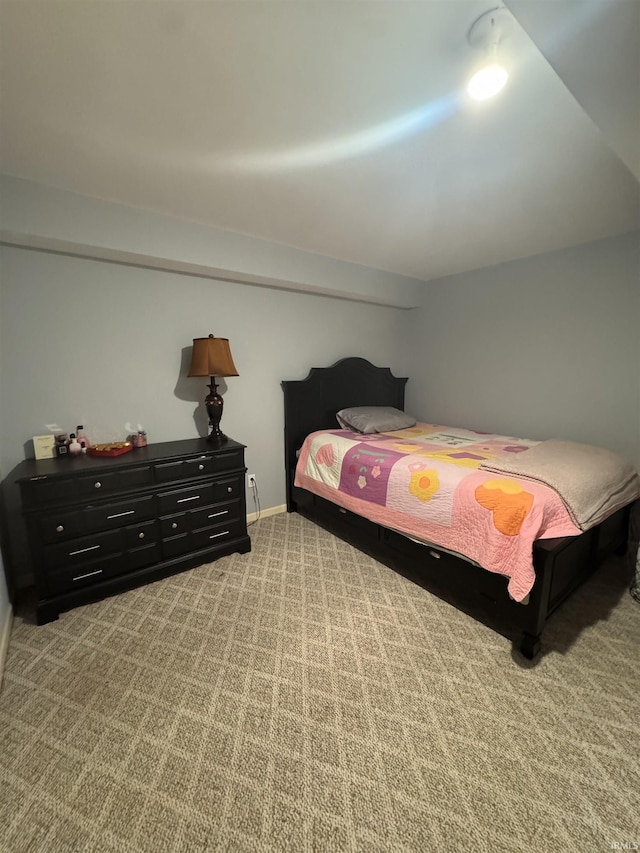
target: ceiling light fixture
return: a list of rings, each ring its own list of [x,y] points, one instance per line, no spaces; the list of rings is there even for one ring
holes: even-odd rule
[[[476,100],[481,101],[494,96],[505,86],[508,78],[508,72],[498,61],[498,45],[510,32],[512,25],[512,17],[504,7],[498,7],[484,13],[477,19],[469,30],[468,37],[469,44],[473,47],[483,49],[485,54],[482,66],[474,73],[469,82],[467,88],[469,95]]]

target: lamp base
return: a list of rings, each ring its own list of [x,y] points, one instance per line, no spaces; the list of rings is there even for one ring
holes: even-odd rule
[[[228,441],[228,437],[223,433],[219,429],[212,429],[211,433],[207,437],[206,441],[216,446],[220,446]]]
[[[225,443],[228,439],[226,435],[221,431],[219,426],[222,415],[224,403],[222,398],[217,391],[217,386],[215,382],[215,377],[211,377],[211,381],[209,385],[210,392],[205,399],[205,405],[209,420],[211,431],[206,440],[215,446],[219,446]]]

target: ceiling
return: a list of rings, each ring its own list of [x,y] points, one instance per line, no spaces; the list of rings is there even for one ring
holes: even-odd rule
[[[360,2],[325,0],[93,0],[1,0],[0,5],[0,171],[64,189],[266,239],[324,255],[426,280],[578,244],[638,228],[640,203],[640,4],[635,0],[507,0],[515,25],[499,51],[511,74],[508,86],[493,100],[477,104],[463,91],[471,69],[480,55],[467,44],[466,32],[480,14],[496,5],[486,0],[383,0]]]

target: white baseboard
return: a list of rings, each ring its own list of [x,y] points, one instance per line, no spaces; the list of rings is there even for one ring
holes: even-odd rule
[[[0,687],[1,689],[4,669],[7,654],[13,619],[13,610],[10,604],[0,639]]]
[[[281,512],[286,512],[286,504],[284,505],[280,505],[261,510],[260,514],[260,518],[265,518],[273,515],[283,513]],[[255,512],[247,515],[247,523],[249,524],[253,522],[258,519],[258,514]]]

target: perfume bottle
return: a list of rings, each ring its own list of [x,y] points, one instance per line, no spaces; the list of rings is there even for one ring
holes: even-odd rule
[[[85,433],[83,425],[78,425],[76,429],[76,436],[78,441],[81,446],[82,452],[86,452],[86,451],[91,445],[88,438]]]
[[[82,447],[74,433],[71,433],[69,437],[68,453],[72,456],[78,455],[82,453]]]
[[[55,435],[55,451],[56,457],[60,457],[68,455],[67,433],[59,433]]]

